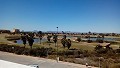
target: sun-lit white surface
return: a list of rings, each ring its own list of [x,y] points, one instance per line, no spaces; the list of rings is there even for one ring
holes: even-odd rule
[[[0,60],[0,68],[34,68],[36,67],[31,67],[29,66],[16,63],[10,62],[8,61]]]

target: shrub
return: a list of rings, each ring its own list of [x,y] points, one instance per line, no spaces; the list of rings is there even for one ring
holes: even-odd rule
[[[45,57],[49,54],[52,54],[53,50],[52,48],[46,48],[42,47],[42,48],[31,49],[18,46],[13,45],[1,44],[0,45],[0,51],[8,52],[13,53],[20,55],[24,55],[22,54],[27,55],[36,56],[41,57]]]
[[[76,40],[79,42],[81,41],[81,38],[79,37],[78,36]]]
[[[97,39],[96,42],[101,43],[103,43],[103,40],[99,39]]]
[[[116,49],[115,51],[116,53],[120,53],[120,49]]]
[[[93,41],[91,40],[86,41],[89,43],[90,43]]]

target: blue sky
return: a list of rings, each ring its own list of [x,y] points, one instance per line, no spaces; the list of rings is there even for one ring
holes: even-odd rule
[[[96,32],[111,32],[120,33],[120,0],[0,0],[0,29],[8,29],[12,30],[14,28],[18,28],[22,30],[29,31],[37,30],[46,31],[56,31],[56,27],[59,27],[59,31],[65,31],[84,32],[89,32],[87,31]]]

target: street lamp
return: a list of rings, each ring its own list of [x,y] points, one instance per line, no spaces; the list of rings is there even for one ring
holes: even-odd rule
[[[57,63],[59,61],[58,50],[58,42],[56,42],[57,44]],[[58,27],[56,27],[57,29],[57,37],[58,35]]]

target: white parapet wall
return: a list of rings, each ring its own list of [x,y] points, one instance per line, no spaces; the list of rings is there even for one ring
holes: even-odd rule
[[[34,68],[36,67],[31,67],[29,66],[16,63],[10,62],[8,61],[0,60],[0,68]]]

